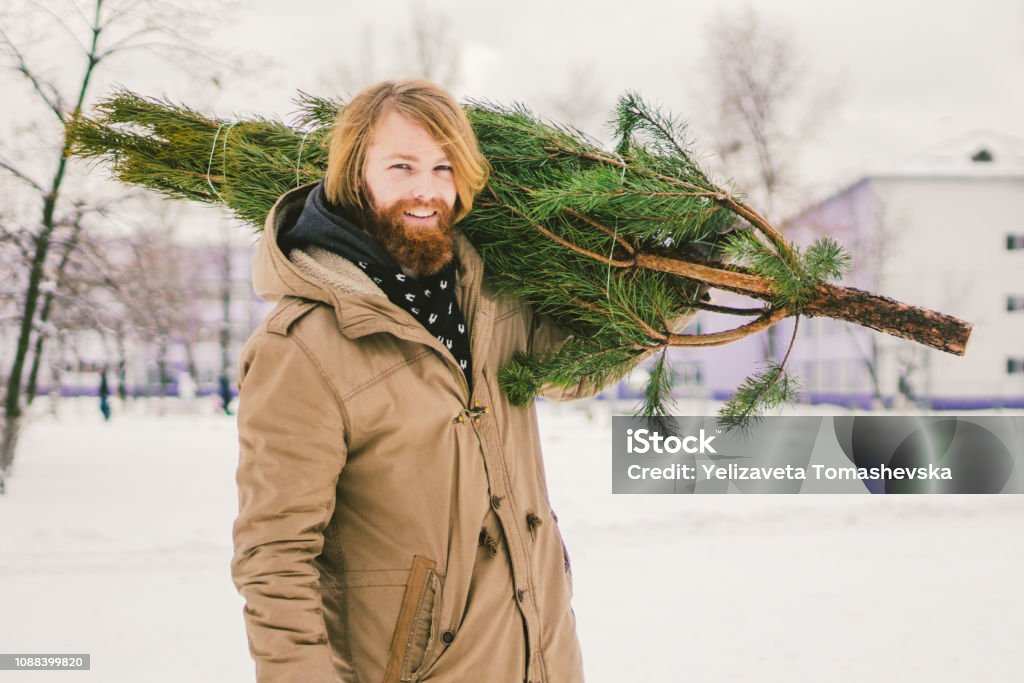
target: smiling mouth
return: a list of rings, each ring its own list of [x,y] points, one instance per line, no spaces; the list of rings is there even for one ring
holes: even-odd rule
[[[432,213],[422,215],[414,213],[408,212],[404,212],[405,215],[409,217],[422,220],[432,218],[437,215],[437,211],[430,212]]]

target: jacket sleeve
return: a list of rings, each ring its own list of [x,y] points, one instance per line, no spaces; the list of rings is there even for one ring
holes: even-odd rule
[[[569,331],[548,315],[536,313],[533,308],[524,302],[526,308],[529,334],[527,353],[531,354],[557,350],[563,345],[570,342],[574,337]],[[600,384],[594,377],[587,376],[582,378],[578,385],[571,387],[555,386],[549,383],[543,384],[538,395],[553,401],[566,401],[594,397],[615,381]],[[672,331],[676,333],[682,331],[695,315],[695,310],[681,315],[671,322]],[[640,364],[652,355],[656,349],[644,353],[637,359],[636,364]]]
[[[232,581],[246,602],[243,612],[250,652],[255,661],[257,682],[285,681],[334,682],[336,678],[322,610],[318,571],[312,561],[323,551],[323,532],[334,513],[336,484],[346,460],[344,409],[336,392],[307,348],[295,337],[262,332],[249,341],[240,358],[238,424],[240,452],[236,479],[239,493],[239,513],[233,527]]]

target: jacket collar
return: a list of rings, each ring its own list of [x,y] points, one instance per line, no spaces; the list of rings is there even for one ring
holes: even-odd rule
[[[351,339],[377,332],[388,332],[404,338],[439,343],[406,311],[392,303],[380,288],[360,269],[344,257],[316,247],[293,251],[291,260],[283,252],[278,243],[278,236],[284,227],[295,224],[309,194],[318,183],[311,183],[290,190],[279,197],[268,214],[253,261],[253,282],[255,291],[263,300],[276,301],[288,296],[322,302],[334,308],[340,331]],[[453,247],[459,259],[456,299],[471,327],[479,322],[474,320],[483,278],[483,261],[476,250],[460,230],[455,229]],[[478,330],[474,330],[474,341],[479,339]],[[477,343],[471,350],[475,355]]]

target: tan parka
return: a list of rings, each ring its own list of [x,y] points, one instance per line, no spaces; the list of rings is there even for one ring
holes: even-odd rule
[[[254,283],[259,296],[279,303],[251,336],[241,355],[239,371],[239,514],[234,526],[233,581],[246,601],[244,616],[258,681],[493,683],[575,683],[584,679],[573,610],[571,567],[548,496],[534,407],[511,407],[497,383],[499,368],[517,352],[552,348],[568,339],[562,329],[518,300],[493,296],[482,283],[483,263],[467,239],[456,230],[455,248],[460,262],[455,295],[471,331],[473,393],[449,351],[406,311],[397,306],[351,261],[315,247],[283,254],[276,240],[282,226],[293,225],[313,184],[283,194],[269,213],[254,261]],[[547,398],[564,399],[594,394],[601,388],[584,382],[575,391],[545,390]]]

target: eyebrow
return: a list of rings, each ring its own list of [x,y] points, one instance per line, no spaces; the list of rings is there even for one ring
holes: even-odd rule
[[[387,160],[394,160],[396,159],[400,160],[416,162],[421,161],[418,157],[405,154],[395,153],[384,158]],[[436,161],[435,163],[450,163],[449,157],[445,156]]]

